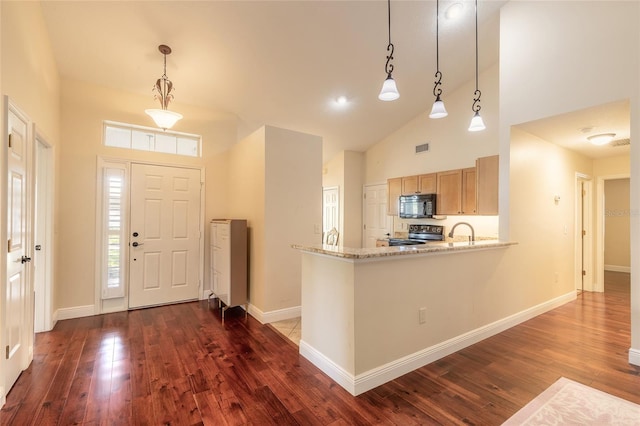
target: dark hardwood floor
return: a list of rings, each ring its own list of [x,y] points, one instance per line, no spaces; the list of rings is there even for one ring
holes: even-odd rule
[[[104,424],[109,425],[270,425],[470,424],[499,425],[562,376],[640,404],[640,368],[627,364],[630,341],[629,274],[607,273],[606,294],[584,293],[572,302],[354,398],[297,353],[297,347],[269,326],[265,326],[235,309],[229,311],[223,328],[217,311],[197,302],[63,321],[59,321],[53,331],[37,334],[34,360],[12,389],[0,414],[0,425]]]

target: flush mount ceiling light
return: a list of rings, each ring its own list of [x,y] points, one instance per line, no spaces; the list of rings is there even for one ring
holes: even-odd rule
[[[390,0],[388,0],[388,30],[389,40],[387,48],[389,54],[386,58],[385,71],[387,73],[387,77],[383,83],[382,89],[378,96],[379,99],[385,101],[392,101],[397,99],[400,97],[394,78],[393,80],[392,74],[394,67],[390,62],[393,58],[394,46],[391,41],[391,28],[390,5]]]
[[[436,81],[434,83],[433,94],[436,98],[429,116],[430,118],[434,119],[446,117],[448,114],[445,107],[443,102],[440,97],[442,93],[441,84],[442,74],[439,69],[439,0],[437,0],[436,3],[436,66],[437,70],[435,74]]]
[[[611,142],[616,135],[615,133],[604,133],[602,134],[593,135],[588,137],[587,136],[588,141],[592,144],[598,146],[605,145]]]
[[[456,19],[461,16],[464,8],[462,3],[457,2],[452,4],[446,9],[445,14],[445,18],[449,20],[453,20]]]
[[[475,0],[475,42],[476,64],[475,74],[476,78],[476,89],[474,93],[474,101],[472,105],[472,109],[474,112],[474,116],[473,116],[468,130],[472,132],[484,130],[486,128],[481,116],[480,115],[481,106],[480,104],[481,92],[478,87],[478,6],[478,0]]]
[[[160,45],[158,48],[164,57],[164,70],[163,74],[156,82],[153,88],[157,93],[154,94],[154,99],[157,99],[160,103],[162,109],[149,109],[145,110],[145,113],[152,117],[157,126],[165,130],[170,128],[179,120],[184,117],[181,114],[167,110],[168,104],[174,97],[172,93],[173,85],[166,75],[166,56],[172,52],[171,47],[164,45]]]

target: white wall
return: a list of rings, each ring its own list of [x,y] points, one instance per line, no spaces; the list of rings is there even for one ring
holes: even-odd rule
[[[640,4],[636,2],[581,1],[569,2],[547,2],[524,1],[507,3],[501,10],[500,85],[500,145],[501,163],[500,236],[519,239],[518,203],[508,198],[518,193],[511,180],[516,168],[509,166],[509,153],[512,149],[512,125],[623,99],[631,99],[631,139],[636,140],[640,134],[640,89],[638,84],[640,35],[638,24],[640,16]],[[631,299],[632,350],[629,355],[640,363],[640,279],[632,274]],[[640,178],[640,167],[631,167],[631,211],[637,211],[640,204],[640,192],[636,189]],[[640,248],[640,216],[631,216],[631,253]],[[555,260],[535,254],[540,268],[552,269]],[[640,163],[640,147],[631,143],[631,165]],[[540,284],[526,279],[517,284],[526,287]],[[635,257],[631,263],[632,269],[640,267],[640,258]],[[602,28],[602,23],[609,23],[605,32]],[[544,31],[540,26],[544,21]]]

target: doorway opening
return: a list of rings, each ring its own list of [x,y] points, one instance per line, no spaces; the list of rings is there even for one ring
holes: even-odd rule
[[[601,176],[597,179],[596,209],[597,213],[596,228],[597,235],[596,244],[596,259],[597,273],[594,291],[605,292],[605,270],[624,273],[630,273],[630,233],[629,229],[630,213],[630,194],[629,190],[630,178],[628,174]]]

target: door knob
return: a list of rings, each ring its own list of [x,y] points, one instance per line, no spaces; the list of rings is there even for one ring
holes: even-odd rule
[[[132,245],[133,247],[137,247],[143,245],[143,243],[133,242]]]
[[[23,264],[27,262],[30,262],[31,260],[31,258],[26,256],[22,256],[21,259],[21,263]]]

